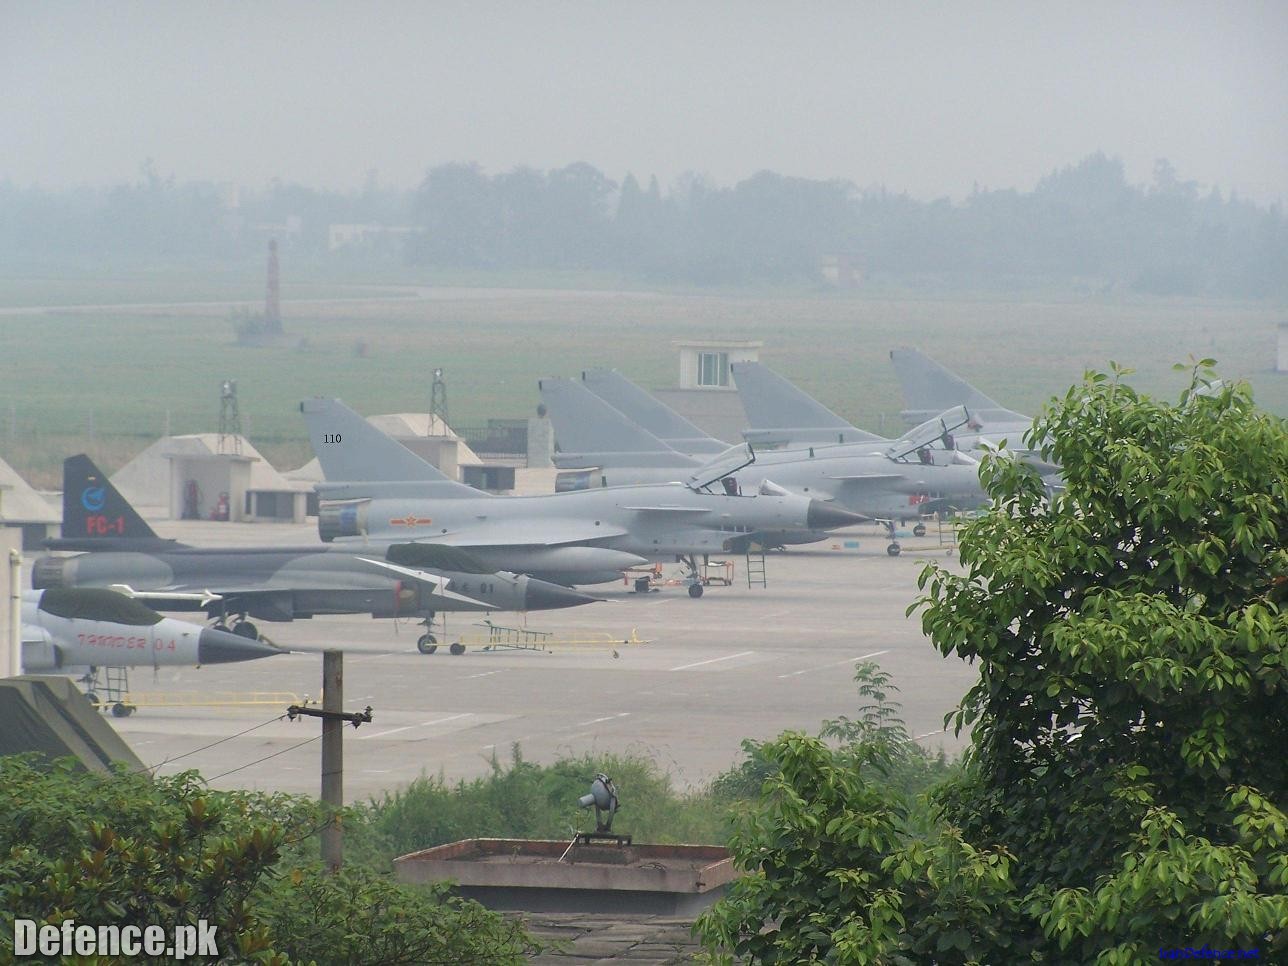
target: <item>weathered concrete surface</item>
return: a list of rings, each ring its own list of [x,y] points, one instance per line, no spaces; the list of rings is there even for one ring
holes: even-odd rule
[[[400,882],[422,883],[452,880],[461,894],[494,909],[529,911],[695,915],[718,898],[737,875],[727,848],[701,845],[632,845],[622,850],[622,861],[588,860],[566,841],[510,839],[468,839],[395,858],[395,874]]]
[[[611,963],[617,966],[632,964],[677,964],[693,962],[699,951],[699,943],[691,932],[692,918],[657,916],[631,917],[542,913],[524,916],[529,930],[540,940],[556,946],[529,961],[540,966],[570,966],[577,963]]]
[[[510,651],[423,655],[415,651],[417,625],[359,617],[334,617],[261,627],[278,643],[346,647],[346,700],[353,710],[372,705],[375,722],[345,733],[346,796],[361,801],[429,773],[456,779],[485,774],[493,754],[506,758],[516,742],[527,759],[540,762],[591,751],[629,752],[653,758],[680,787],[699,786],[740,759],[742,738],[769,738],[788,728],[815,731],[823,719],[856,713],[853,662],[867,655],[893,676],[909,729],[929,747],[959,748],[962,741],[943,733],[943,719],[977,677],[965,663],[938,655],[905,610],[917,595],[915,579],[926,560],[958,566],[932,535],[904,541],[904,556],[887,558],[884,538],[872,527],[809,549],[768,555],[768,588],[747,588],[738,557],[734,587],[713,587],[695,601],[679,586],[640,596],[619,584],[600,588],[612,602],[530,616],[528,627],[582,636],[604,630],[625,639],[633,628],[652,643],[636,646],[567,647],[552,653]],[[318,794],[319,742],[286,749],[320,733],[315,721],[274,720],[286,709],[275,705],[216,708],[145,708],[112,724],[144,761],[164,774],[196,767],[217,786]],[[131,678],[134,691],[285,691],[317,697],[321,681],[321,654],[298,654],[256,662],[191,669],[136,670]],[[158,532],[198,545],[298,545],[316,542],[316,532],[307,525],[159,522]],[[469,615],[448,615],[449,636],[477,630]],[[522,624],[523,615],[491,615],[500,624]],[[204,750],[198,748],[262,724],[260,728]],[[630,833],[624,812],[621,831]]]

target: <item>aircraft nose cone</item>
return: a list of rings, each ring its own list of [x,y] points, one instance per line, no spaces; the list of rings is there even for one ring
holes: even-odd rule
[[[534,610],[557,609],[601,601],[602,599],[588,595],[567,587],[534,578],[529,578],[525,595],[525,609]]]
[[[247,638],[231,632],[205,628],[200,633],[198,641],[198,663],[202,665],[246,661],[286,653],[287,652],[271,644]]]
[[[866,522],[869,518],[837,506],[833,503],[816,500],[810,500],[807,516],[807,527],[812,530],[826,530]]]

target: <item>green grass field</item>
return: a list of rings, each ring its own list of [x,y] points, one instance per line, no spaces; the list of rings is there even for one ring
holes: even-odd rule
[[[33,279],[0,281],[0,305],[18,309],[0,316],[0,454],[36,485],[57,486],[62,457],[85,448],[113,470],[169,427],[175,434],[217,429],[219,383],[224,377],[237,379],[244,429],[266,456],[285,469],[308,455],[297,403],[310,395],[337,395],[363,413],[425,410],[433,367],[446,369],[452,422],[463,426],[532,413],[538,401],[537,378],[610,365],[649,388],[673,386],[679,371],[673,339],[763,339],[762,360],[862,428],[895,430],[902,402],[886,352],[899,344],[922,348],[1010,408],[1029,413],[1076,381],[1086,367],[1106,368],[1111,360],[1136,368],[1135,385],[1172,397],[1183,383],[1171,366],[1192,356],[1217,358],[1223,374],[1249,379],[1263,408],[1288,415],[1288,377],[1273,374],[1277,322],[1288,319],[1288,310],[1276,304],[1117,298],[877,297],[873,295],[753,296],[566,290],[436,290],[433,298],[354,301],[349,287],[315,282],[284,288],[284,298],[346,298],[326,304],[284,304],[285,327],[301,348],[238,348],[227,307],[30,312],[24,306],[256,298],[251,281],[183,276],[155,282]]]

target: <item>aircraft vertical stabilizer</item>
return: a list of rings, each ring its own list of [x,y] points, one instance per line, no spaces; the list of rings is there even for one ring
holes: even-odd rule
[[[891,351],[890,355],[907,407],[903,414],[908,422],[915,423],[955,406],[966,406],[973,416],[987,422],[1027,422],[1029,417],[1006,409],[957,375],[914,348],[899,348]]]
[[[308,428],[310,442],[327,482],[453,482],[438,469],[386,434],[369,424],[364,418],[337,399],[314,398],[302,402],[300,408]]]
[[[63,518],[60,538],[44,542],[47,549],[70,550],[135,550],[144,551],[181,546],[174,540],[160,537],[86,454],[78,454],[64,460],[63,483]]]
[[[681,453],[692,455],[723,453],[728,447],[728,443],[712,437],[638,385],[627,379],[615,370],[597,369],[582,372],[582,381],[589,390],[634,422]]]
[[[546,378],[538,381],[541,398],[553,425],[560,452],[556,457],[556,464],[563,466],[611,466],[637,462],[643,457],[648,465],[684,466],[697,464],[633,421],[578,381],[564,378]]]
[[[731,368],[749,424],[749,429],[744,435],[748,440],[774,443],[807,442],[824,442],[837,443],[883,441],[881,437],[859,429],[762,364],[755,362],[732,363]]]

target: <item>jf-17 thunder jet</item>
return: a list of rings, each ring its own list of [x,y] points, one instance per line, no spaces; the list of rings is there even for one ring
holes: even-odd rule
[[[82,681],[93,682],[101,668],[188,666],[247,661],[287,653],[272,645],[228,632],[165,617],[133,599],[111,590],[94,588],[53,588],[23,592],[21,610],[22,663],[25,673],[83,673]],[[129,706],[118,703],[113,710],[119,716],[129,713]]]
[[[499,565],[541,574],[543,555],[568,551],[613,552],[657,562],[676,560],[686,565],[690,597],[701,597],[705,583],[697,560],[720,552],[737,552],[748,544],[776,545],[787,539],[823,539],[828,530],[858,522],[863,518],[833,504],[792,493],[766,481],[754,495],[740,495],[713,488],[729,472],[724,467],[691,476],[684,482],[617,487],[533,496],[493,496],[452,480],[335,399],[313,399],[301,403],[311,442],[328,482],[316,487],[324,502],[319,511],[319,530],[323,541],[365,542],[403,538],[427,545],[460,547]]]
[[[742,466],[734,478],[724,456],[708,463],[677,451],[633,422],[577,380],[553,378],[539,381],[542,399],[562,449],[555,461],[563,468],[556,484],[566,490],[668,480],[684,475],[705,475],[720,479],[726,487],[761,484],[765,480],[790,491],[828,501],[867,519],[886,523],[892,535],[887,551],[892,557],[902,551],[894,535],[894,522],[948,507],[961,508],[977,506],[983,499],[976,462],[963,454],[931,448],[942,444],[969,416],[961,406],[940,415],[895,441],[807,446],[803,449],[773,450],[757,454],[754,464]]]
[[[284,622],[329,614],[369,614],[379,618],[408,618],[422,621],[426,628],[417,645],[427,654],[438,646],[430,627],[436,613],[446,611],[520,611],[554,609],[594,602],[597,598],[531,576],[495,571],[458,548],[391,540],[379,547],[335,547],[322,544],[293,548],[197,548],[162,540],[87,457],[79,454],[64,462],[64,537],[51,543],[61,548],[92,549],[98,539],[115,548],[67,557],[45,556],[34,562],[32,588],[100,587],[120,590],[148,605],[169,611],[204,611],[216,628],[253,640],[260,633],[250,618]],[[451,653],[462,653],[463,645],[453,643]]]

